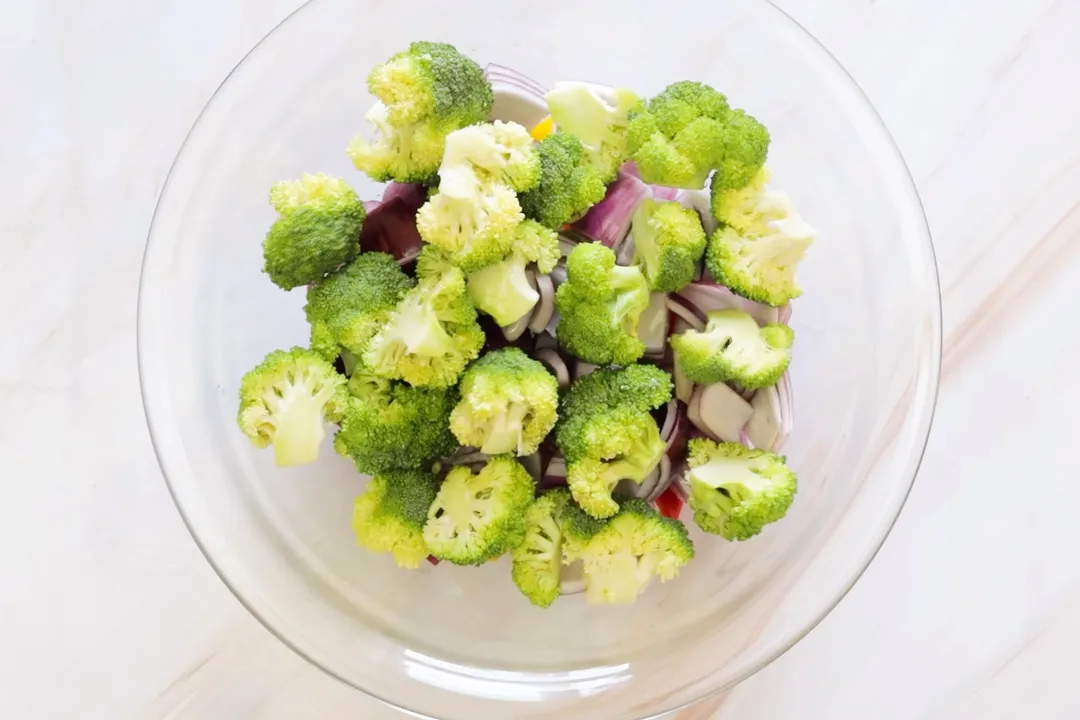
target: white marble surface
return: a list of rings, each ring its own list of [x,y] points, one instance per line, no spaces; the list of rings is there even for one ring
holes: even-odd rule
[[[0,13],[0,165],[0,204],[0,474],[8,491],[0,510],[0,639],[0,718],[403,718],[329,679],[278,643],[232,598],[197,551],[173,508],[157,468],[142,415],[135,362],[135,306],[140,257],[151,213],[174,153],[205,100],[243,53],[300,2],[293,0],[93,0],[6,0]],[[678,715],[688,719],[1067,718],[1080,717],[1080,699],[1071,669],[1080,661],[1079,467],[1071,403],[1080,401],[1080,381],[1069,373],[1080,342],[1069,307],[1080,281],[1080,3],[1070,0],[784,0],[780,4],[818,36],[858,80],[884,116],[913,171],[935,236],[943,286],[946,336],[942,392],[929,452],[906,510],[881,553],[853,591],[821,625],[784,657],[731,692]]]

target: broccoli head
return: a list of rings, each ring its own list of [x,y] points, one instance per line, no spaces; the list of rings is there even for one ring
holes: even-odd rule
[[[520,195],[521,208],[526,216],[551,229],[555,230],[582,217],[589,208],[605,197],[606,189],[604,180],[596,169],[592,166],[580,140],[570,133],[557,131],[536,145],[540,160],[540,178],[535,187]]]
[[[555,424],[558,404],[558,383],[543,364],[531,358],[518,348],[510,347],[487,353],[468,368],[462,377],[459,387],[461,400],[450,416],[450,428],[461,444],[476,447],[485,454],[496,455],[508,453],[523,456],[534,453]]]
[[[423,529],[429,507],[436,497],[439,484],[437,475],[427,470],[405,470],[380,473],[371,479],[364,493],[355,499],[352,526],[359,544],[372,552],[391,552],[395,562],[401,568],[416,569],[429,554],[423,538]]]
[[[631,111],[627,137],[631,157],[636,163],[642,178],[646,182],[691,189],[702,189],[710,172],[715,169],[720,183],[727,187],[743,187],[765,163],[769,140],[768,132],[760,123],[740,110],[730,110],[725,96],[703,83],[683,81],[668,86],[658,95]]]
[[[346,410],[349,398],[345,388],[346,379],[335,370],[331,363],[310,350],[295,347],[287,351],[280,350],[269,353],[260,364],[245,374],[241,382],[238,424],[243,433],[258,447],[263,448],[273,443],[276,463],[281,466],[295,466],[315,461],[325,434],[325,422],[338,422]]]
[[[452,262],[467,272],[473,272],[502,259],[511,248],[516,228],[524,218],[517,196],[509,186],[498,182],[488,180],[474,182],[471,193],[464,197],[453,197],[440,191],[421,207],[417,215],[417,227],[422,239],[444,251]]]
[[[430,118],[410,125],[394,126],[389,123],[387,116],[387,107],[382,103],[375,103],[365,116],[375,129],[375,138],[371,142],[361,135],[356,136],[348,145],[347,152],[355,167],[377,181],[383,182],[392,180],[401,183],[429,183],[436,177],[443,154],[447,135],[458,127],[453,124]]]
[[[418,265],[421,281],[403,297],[380,330],[371,339],[362,359],[375,375],[393,379],[402,379],[415,386],[446,387],[455,384],[468,363],[477,357],[485,339],[484,333],[478,324],[476,310],[468,298],[463,274],[460,270],[447,264],[443,272],[435,273],[428,266],[428,258],[422,255],[424,265]]]
[[[582,82],[557,82],[553,90],[549,91],[545,97],[554,123],[561,129],[577,137],[582,143],[590,163],[597,171],[605,185],[614,179],[620,166],[627,158],[627,145],[626,136],[629,112],[642,101],[633,91],[623,88],[613,89]]]
[[[401,269],[392,256],[381,253],[364,253],[336,272],[308,287],[305,315],[311,326],[311,347],[332,362],[345,348],[354,356],[362,356],[370,339],[387,320],[391,312],[414,283]]]
[[[527,470],[510,456],[493,457],[476,475],[466,466],[456,466],[450,470],[429,509],[423,533],[429,552],[437,558],[461,565],[479,565],[508,551],[520,544],[525,534],[526,512],[534,497],[535,483]]]
[[[411,44],[407,50],[394,55],[386,62],[375,67],[368,76],[368,90],[387,106],[387,121],[395,127],[402,127],[433,118],[460,128],[482,121],[489,115],[493,105],[493,93],[481,67],[450,44],[420,41]]]
[[[361,473],[374,474],[400,469],[430,469],[436,460],[452,453],[458,447],[448,426],[449,416],[458,399],[456,390],[417,388],[396,381],[380,389],[378,382],[367,382],[362,386],[364,391],[350,401],[335,439],[335,448],[339,454],[351,458]]]
[[[513,582],[528,600],[539,607],[549,607],[561,593],[561,576],[563,535],[560,525],[563,511],[571,501],[569,492],[563,487],[546,493],[533,502],[526,513],[525,522],[526,529],[523,541],[511,550],[512,566],[511,574]]]
[[[599,365],[615,364],[624,365],[634,362],[645,352],[644,344],[637,336],[638,320],[649,304],[649,291],[647,282],[639,267],[617,266],[614,251],[598,243],[581,243],[576,246],[567,258],[567,280],[557,288],[555,302],[561,318],[556,332],[559,343],[568,351],[580,359]]]
[[[571,503],[566,506],[562,515],[563,546],[564,562],[579,560],[583,563],[586,600],[591,603],[622,604],[633,602],[656,576],[663,582],[673,579],[694,556],[693,544],[684,525],[678,520],[661,516],[651,505],[640,499],[632,499],[624,502],[617,514],[607,520],[596,520]]]
[[[748,313],[734,309],[707,312],[707,323],[703,332],[691,329],[672,337],[670,341],[680,368],[691,381],[706,385],[724,382],[733,382],[749,391],[775,385],[789,366],[794,333],[787,325],[773,324],[760,327]]]
[[[618,511],[619,505],[610,494],[621,480],[642,481],[657,467],[666,448],[650,411],[667,403],[672,396],[672,380],[666,371],[652,365],[632,365],[622,369],[603,368],[577,379],[561,400],[555,439],[566,461],[568,483],[574,498],[587,514],[600,518],[609,517]]]
[[[305,175],[300,179],[275,183],[270,192],[270,202],[279,215],[263,241],[264,270],[275,284],[287,290],[314,282],[351,260],[359,253],[359,234],[366,215],[362,201],[344,180],[321,174]]]
[[[661,202],[647,198],[640,204],[633,217],[632,226],[632,235],[635,246],[635,260],[641,267],[651,290],[659,292],[676,292],[692,282],[697,273],[698,265],[705,251],[706,236],[698,213],[675,202]]]
[[[511,252],[502,260],[469,275],[467,282],[469,295],[477,309],[492,316],[500,326],[509,326],[533,309],[540,298],[539,291],[530,283],[526,270],[528,263],[534,262],[541,273],[549,273],[556,265],[560,256],[560,252],[557,233],[532,220],[526,220],[517,226]]]
[[[528,131],[518,123],[497,121],[490,123],[472,125],[456,131],[447,136],[445,150],[440,169],[440,192],[455,198],[469,198],[475,193],[475,184],[479,181],[503,183],[518,193],[536,185],[539,178],[540,161]]]
[[[783,458],[771,452],[748,448],[738,443],[715,443],[703,437],[689,440],[688,477],[690,485],[689,505],[694,514],[694,519],[701,529],[733,541],[745,540],[759,534],[764,526],[783,518],[793,501],[797,489],[796,476],[786,465]]]
[[[714,278],[737,294],[755,301],[779,307],[801,294],[796,278],[797,266],[816,237],[816,231],[800,217],[787,194],[773,190],[768,186],[769,172],[763,167],[748,187],[738,190],[727,190],[715,184],[712,189],[712,212],[721,225],[709,239],[704,264]]]

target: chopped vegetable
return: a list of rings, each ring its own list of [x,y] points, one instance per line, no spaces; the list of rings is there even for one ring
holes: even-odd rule
[[[642,101],[633,91],[625,88],[610,88],[582,82],[558,82],[546,96],[552,119],[559,129],[575,136],[581,141],[591,164],[597,171],[605,184],[613,180],[621,165],[627,159],[626,138],[629,111]]]
[[[540,272],[547,273],[553,269],[559,258],[558,235],[533,220],[526,220],[517,226],[512,243],[512,249],[504,259],[470,274],[467,281],[469,296],[480,311],[492,315],[500,326],[509,326],[532,310],[540,299],[540,292],[529,283],[527,268],[528,263],[535,263]]]
[[[526,530],[524,540],[511,551],[512,565],[512,580],[524,596],[539,607],[548,607],[560,596],[563,558],[563,534],[560,526],[562,513],[571,501],[570,493],[562,487],[544,494],[529,506],[525,519]]]
[[[355,499],[352,524],[358,543],[370,551],[392,553],[395,563],[401,568],[416,569],[429,554],[423,536],[423,529],[429,507],[435,498],[439,484],[438,478],[428,470],[386,471],[373,477],[364,493]]]
[[[674,202],[661,202],[645,199],[634,214],[632,230],[635,247],[635,259],[641,266],[651,290],[659,292],[675,292],[690,284],[697,273],[698,264],[705,251],[706,237],[697,213]]]
[[[589,163],[583,146],[575,136],[565,132],[557,131],[536,145],[540,158],[540,180],[536,186],[520,196],[521,208],[527,216],[554,230],[583,216],[590,207],[601,200],[605,194],[605,184],[603,178]]]
[[[295,347],[287,351],[278,350],[268,354],[260,364],[244,375],[240,385],[239,428],[260,449],[273,443],[276,463],[285,467],[305,464],[316,461],[325,433],[325,423],[338,421],[346,409],[348,397],[345,387],[346,379],[325,359],[307,349]]]
[[[786,370],[790,361],[794,334],[788,326],[776,324],[760,328],[750,315],[738,310],[721,310],[708,313],[704,331],[688,330],[671,338],[676,360],[683,371],[694,382],[709,385],[722,382],[734,382],[746,389],[757,389],[775,384]]]
[[[767,451],[751,449],[737,443],[716,443],[703,438],[696,438],[689,441],[689,463],[688,478],[690,486],[689,504],[694,513],[694,519],[701,529],[733,541],[746,540],[760,533],[765,526],[784,517],[796,494],[796,477],[781,457]]]

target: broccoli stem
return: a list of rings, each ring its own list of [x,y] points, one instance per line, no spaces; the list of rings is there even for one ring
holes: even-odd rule
[[[279,398],[275,393],[268,401],[271,410],[279,419],[276,428],[274,446],[275,460],[279,466],[288,467],[310,463],[316,460],[325,435],[323,408],[332,393],[328,385],[318,391],[306,384],[289,385]]]
[[[492,419],[488,425],[486,438],[480,450],[484,453],[490,455],[495,455],[507,453],[517,453],[521,443],[522,432],[526,417],[531,409],[527,403],[511,403],[505,413],[501,413]]]
[[[449,352],[452,348],[451,338],[444,329],[432,309],[418,298],[406,297],[400,312],[400,316],[396,324],[407,350],[410,354],[429,357],[439,357]]]

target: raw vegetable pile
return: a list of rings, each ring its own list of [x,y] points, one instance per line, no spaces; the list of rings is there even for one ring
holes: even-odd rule
[[[795,271],[815,235],[784,194],[769,185],[767,129],[706,84],[677,81],[652,98],[581,82],[560,82],[549,92],[504,67],[482,68],[446,43],[417,42],[374,69],[368,79],[374,140],[358,136],[347,149],[357,169],[388,185],[381,202],[363,202],[343,179],[316,174],[274,184],[269,199],[279,215],[264,240],[265,273],[283,290],[306,286],[310,346],[272,352],[242,379],[238,424],[257,447],[272,445],[279,466],[315,462],[328,424],[337,425],[334,448],[372,478],[354,505],[353,524],[359,544],[414,569],[426,560],[476,566],[509,554],[513,581],[530,602],[546,608],[580,576],[588,602],[631,603],[655,577],[669,581],[694,557],[694,547],[679,514],[685,502],[700,529],[730,541],[746,540],[785,515],[796,493],[796,477],[777,453],[791,426],[789,301],[800,294]],[[533,127],[490,119],[496,95],[532,101],[540,111]]]

